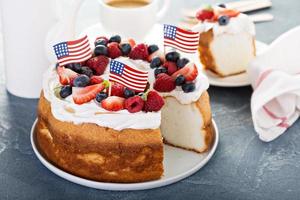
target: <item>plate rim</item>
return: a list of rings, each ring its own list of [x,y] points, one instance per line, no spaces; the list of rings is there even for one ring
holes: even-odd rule
[[[212,118],[212,123],[214,131],[215,136],[214,138],[214,142],[210,150],[204,159],[188,171],[166,179],[159,179],[157,180],[138,183],[110,183],[95,181],[79,177],[71,174],[55,166],[44,158],[37,148],[35,141],[35,137],[34,130],[36,126],[38,119],[35,120],[31,128],[30,135],[30,139],[31,145],[36,156],[41,163],[49,170],[53,173],[62,178],[73,183],[81,185],[87,187],[97,189],[113,191],[129,191],[144,190],[156,188],[161,187],[175,183],[188,177],[195,173],[208,163],[209,160],[211,159],[215,152],[219,143],[219,131],[216,122]]]

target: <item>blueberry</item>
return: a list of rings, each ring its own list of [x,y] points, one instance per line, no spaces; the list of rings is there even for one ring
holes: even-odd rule
[[[72,87],[68,85],[64,86],[63,85],[60,91],[59,94],[61,98],[65,98],[72,94]]]
[[[179,53],[174,51],[175,52],[170,52],[165,55],[167,56],[165,56],[167,61],[178,62],[176,61],[180,58],[180,54]]]
[[[97,45],[94,50],[94,52],[95,56],[104,55],[104,56],[108,56],[108,48],[106,46],[102,45]]]
[[[218,5],[218,7],[225,8],[226,8],[226,5],[222,3]]]
[[[124,97],[127,98],[131,97],[135,95],[135,92],[134,91],[127,88],[125,88],[124,93]]]
[[[130,53],[131,49],[131,45],[127,43],[123,43],[125,44],[121,44],[120,47],[121,51],[123,55],[128,55]]]
[[[195,84],[193,83],[184,83],[186,84],[182,85],[182,90],[186,93],[193,92],[195,89]]]
[[[99,39],[97,40],[96,40],[94,44],[96,45],[94,46],[102,45],[107,46],[108,42],[106,39]]]
[[[182,86],[185,82],[185,77],[182,75],[178,75],[175,80],[176,87],[177,86]]]
[[[71,63],[72,64],[67,64],[63,67],[73,70],[73,64]]]
[[[159,67],[161,65],[162,65],[161,59],[158,57],[154,57],[156,58],[153,58],[150,64],[150,67],[153,69]]]
[[[218,18],[218,21],[219,25],[223,26],[228,24],[229,22],[229,17],[225,15],[221,16]]]
[[[75,87],[84,87],[88,85],[90,81],[90,78],[86,75],[80,75],[74,79],[73,84]]]
[[[160,48],[156,45],[151,45],[149,46],[148,47],[148,51],[149,55],[158,50]]]
[[[97,94],[96,97],[96,101],[100,103],[102,103],[100,102],[108,97],[107,93],[103,92],[101,92]]]
[[[121,41],[121,37],[119,35],[115,35],[113,36],[109,39],[109,43],[114,42],[120,43]]]
[[[186,58],[180,58],[182,59],[178,59],[176,63],[176,64],[179,69],[184,67],[188,62],[189,64],[189,60]]]
[[[156,68],[154,71],[155,76],[157,76],[159,74],[163,73],[167,73],[168,72],[167,68],[161,66],[161,67]]]
[[[89,77],[93,76],[93,71],[88,67],[85,66],[81,67],[81,72],[80,70],[81,74],[84,74],[88,76]]]
[[[73,66],[73,71],[80,73],[81,69],[81,64],[79,63],[74,63]]]
[[[79,63],[73,63],[65,65],[65,67],[79,73],[81,69],[81,64]]]

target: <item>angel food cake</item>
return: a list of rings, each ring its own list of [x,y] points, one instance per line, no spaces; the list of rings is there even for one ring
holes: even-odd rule
[[[176,52],[169,52],[164,56],[156,45],[136,44],[132,39],[121,41],[121,36],[114,36],[109,39],[101,37],[96,40],[93,57],[83,63],[76,63],[49,68],[44,76],[43,88],[38,107],[38,121],[36,129],[38,146],[47,159],[59,167],[73,174],[89,179],[108,182],[139,182],[158,179],[163,175],[163,143],[199,153],[204,152],[209,149],[213,139],[211,115],[208,92],[208,82],[205,76],[198,72],[197,66],[185,58],[180,58],[180,54]],[[139,72],[147,73],[146,85],[143,91],[138,91],[138,87],[144,84],[143,80],[136,85],[132,82],[126,83],[113,76],[119,69],[113,68],[120,65],[131,67],[129,79],[134,77]]]
[[[255,45],[255,28],[254,24],[247,15],[240,13],[236,10],[228,9],[221,5],[221,7],[215,7],[213,8],[209,6],[201,9],[198,11],[196,16],[199,22],[193,29],[200,32],[199,48],[200,60],[206,69],[210,70],[222,77],[228,76],[245,72],[250,62],[255,56],[256,52]]]

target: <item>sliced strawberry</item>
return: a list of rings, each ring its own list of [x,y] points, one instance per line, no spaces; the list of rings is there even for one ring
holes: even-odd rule
[[[97,84],[85,87],[85,88],[74,87],[72,88],[73,94],[72,94],[74,102],[77,104],[81,104],[86,103],[90,101],[95,98],[97,94],[105,89],[105,84],[103,83],[99,83],[101,84]]]
[[[68,85],[72,83],[74,79],[78,76],[78,74],[70,69],[63,67],[59,66],[61,67],[57,67],[57,72],[59,76],[59,80],[62,85]]]
[[[103,78],[100,76],[92,76],[90,79],[90,83],[91,85],[98,84],[103,82]]]
[[[185,77],[186,81],[191,81],[195,80],[198,74],[198,70],[195,64],[191,62],[187,64],[184,67],[172,74],[172,78],[175,80],[178,75],[183,75]]]
[[[118,111],[124,109],[124,103],[125,99],[121,97],[113,96],[111,96],[101,101],[101,106],[105,109],[109,111]]]
[[[196,17],[197,19],[201,21],[209,20],[213,18],[214,16],[214,11],[211,9],[202,9],[198,11],[197,10]]]

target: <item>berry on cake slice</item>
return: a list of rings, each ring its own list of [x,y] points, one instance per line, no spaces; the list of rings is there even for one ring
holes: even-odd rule
[[[144,111],[147,112],[155,112],[160,111],[164,104],[164,101],[162,97],[155,91],[150,91],[147,93],[146,100],[144,106]]]
[[[90,79],[90,83],[91,85],[98,84],[103,82],[103,78],[100,76],[92,76]]]
[[[139,59],[147,61],[149,55],[148,50],[148,49],[147,45],[146,45],[142,43],[137,45],[136,45],[129,54],[129,56],[130,58],[135,60]]]
[[[86,64],[87,64],[87,66],[95,72],[95,75],[99,75],[98,76],[103,74],[106,68],[109,63],[109,59],[105,56],[98,56],[93,58],[92,58],[88,60]]]
[[[144,106],[144,101],[141,96],[134,96],[132,97],[131,97],[125,100],[124,106],[130,113],[134,113],[138,112],[142,110]]]
[[[98,93],[102,91],[106,88],[106,84],[104,83],[99,83],[101,84],[97,84],[89,86],[83,88],[77,87],[73,87],[73,94],[72,94],[74,102],[77,104],[83,104],[88,102],[95,98]]]
[[[110,58],[114,59],[118,57],[122,56],[122,53],[119,47],[119,43],[115,42],[112,42],[108,44],[108,54]]]
[[[118,43],[122,42],[121,41],[121,37],[119,35],[115,35],[113,36],[109,39],[109,43],[115,42]]]
[[[111,86],[111,92],[110,96],[113,96],[124,97],[124,93],[125,87],[121,84],[114,82],[113,82]]]
[[[78,76],[78,74],[70,69],[63,67],[59,66],[61,67],[57,67],[57,71],[59,78],[59,80],[62,85],[68,85],[72,83],[74,79]]]
[[[178,75],[182,75],[184,76],[186,81],[191,81],[195,80],[198,74],[198,70],[195,64],[193,63],[189,63],[184,66],[184,67],[172,74],[172,76],[174,80],[176,79]]]
[[[170,92],[175,89],[176,85],[175,86],[175,82],[173,78],[167,74],[163,73],[159,74],[158,74],[153,86],[156,91],[161,92]]]
[[[125,99],[121,97],[113,96],[111,96],[101,101],[101,104],[102,108],[103,108],[109,111],[118,111],[124,109],[124,103]]]
[[[212,7],[210,6],[206,6],[206,7],[201,9],[197,11],[196,16],[197,19],[201,21],[209,20],[213,19],[214,15],[214,11]]]
[[[99,36],[101,37],[97,37],[94,42],[95,46],[100,45],[104,45],[105,47],[108,43],[108,41],[107,37],[103,36]]]

